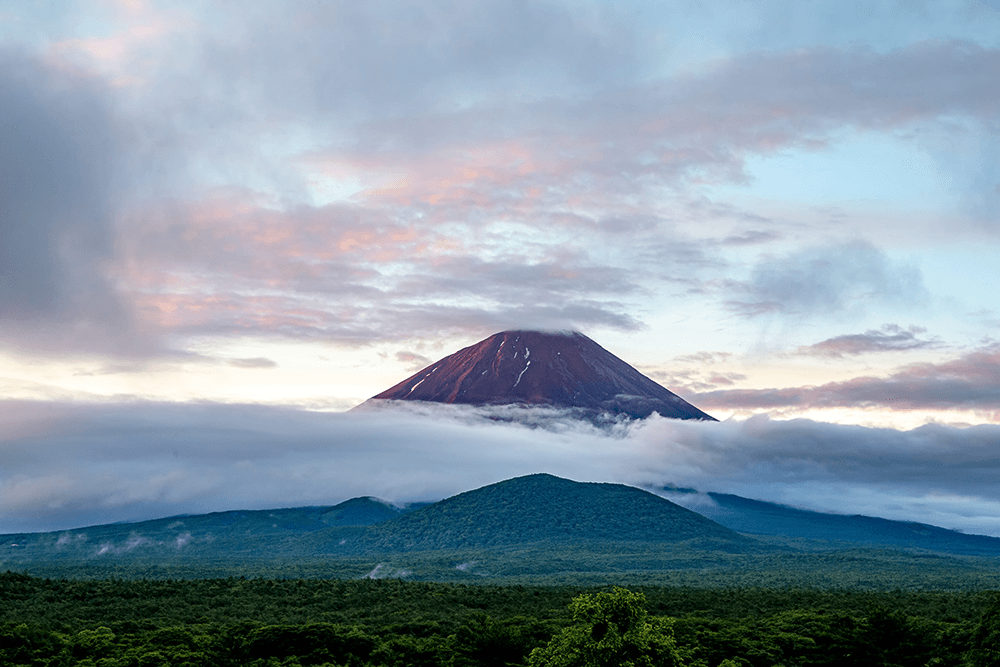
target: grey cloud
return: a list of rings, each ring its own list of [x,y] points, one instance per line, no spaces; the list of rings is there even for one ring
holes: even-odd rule
[[[277,169],[261,146],[276,143],[297,144],[304,133],[315,133],[336,147],[353,141],[358,123],[373,128],[362,152],[383,153],[399,142],[391,135],[400,128],[419,125],[423,116],[525,98],[590,89],[596,82],[619,81],[644,70],[637,54],[649,41],[637,37],[646,28],[621,16],[621,10],[597,2],[585,7],[557,2],[520,3],[479,0],[428,4],[408,1],[385,7],[376,3],[318,3],[296,0],[278,5],[250,1],[194,27],[189,21],[184,30],[159,46],[158,59],[136,61],[129,74],[148,83],[136,108],[145,126],[142,162],[151,190],[185,192],[205,185],[197,180],[207,165],[230,184],[277,190],[284,201],[309,201],[308,185],[296,171]]]
[[[0,335],[11,345],[28,348],[125,350],[136,345],[134,323],[105,270],[114,257],[115,190],[117,186],[118,132],[107,104],[107,93],[95,82],[53,69],[25,55],[6,50],[0,54],[0,214]]]
[[[806,316],[827,314],[874,306],[920,305],[928,296],[918,269],[893,262],[869,242],[857,241],[845,245],[805,249],[782,257],[764,258],[754,267],[748,280],[734,286],[739,295],[727,302],[731,310],[746,317],[774,314],[785,314]]]
[[[118,107],[138,145],[128,156],[142,167],[130,184],[136,193],[165,195],[130,218],[118,243],[146,282],[135,287],[138,310],[162,327],[178,333],[260,331],[342,340],[399,339],[404,314],[470,314],[472,328],[535,324],[552,327],[597,325],[628,329],[641,326],[633,300],[676,280],[703,295],[709,288],[695,270],[720,271],[724,263],[705,249],[767,241],[769,220],[706,204],[690,215],[737,218],[742,231],[713,244],[677,240],[665,224],[621,196],[716,179],[743,181],[743,156],[820,143],[833,132],[848,127],[895,129],[947,115],[990,117],[1000,106],[1000,96],[987,79],[1000,60],[997,51],[962,42],[928,42],[885,51],[843,48],[753,53],[678,75],[655,73],[663,54],[636,37],[656,29],[639,6],[618,9],[551,3],[528,5],[483,2],[430,7],[404,3],[389,17],[376,5],[248,4],[224,28],[207,24],[186,30],[163,50]],[[730,301],[734,310],[747,315],[794,311],[807,314],[844,309],[861,289],[912,305],[924,297],[919,275],[860,245],[826,250],[825,260],[843,260],[832,276],[810,270],[811,257],[789,257],[774,271],[762,266]],[[397,200],[369,194],[350,205],[311,207],[300,165],[284,169],[264,147],[318,135],[330,142],[323,155],[347,171],[427,178]],[[210,184],[189,187],[196,174],[229,185],[243,207],[212,219],[213,211],[187,211],[179,198],[200,196]],[[562,223],[564,234],[533,240],[513,252],[510,236],[483,241],[481,232],[500,220],[548,231]],[[449,235],[479,244],[429,257],[426,249]],[[479,151],[486,154],[476,176],[455,177],[448,171]],[[457,178],[454,197],[428,203],[431,189]],[[370,235],[369,243],[341,251],[352,228]],[[557,256],[563,247],[601,248],[591,256]],[[91,272],[92,294],[111,293]],[[260,206],[253,189],[278,192]],[[452,310],[439,303],[454,304],[456,292],[469,298]],[[186,285],[181,294],[169,294],[169,283]],[[287,240],[266,233],[290,230]],[[792,287],[803,276],[806,289]]]
[[[539,87],[562,89],[633,75],[640,63],[637,53],[644,41],[636,38],[643,26],[620,19],[615,9],[598,5],[581,6],[552,2],[525,3],[476,1],[434,3],[404,2],[388,7],[367,3],[287,3],[278,8],[261,2],[231,17],[225,34],[209,35],[202,46],[202,70],[225,95],[261,107],[280,105],[293,113],[306,109],[348,118],[355,114],[393,118],[439,105],[455,94],[477,101],[494,98],[500,90],[515,94],[535,91]]]
[[[743,156],[802,146],[821,146],[834,131],[847,127],[886,130],[953,115],[992,119],[1000,105],[991,74],[1000,60],[997,51],[970,42],[928,41],[882,50],[824,47],[781,52],[763,49],[678,74],[670,68],[672,40],[662,40],[672,10],[643,3],[610,7],[603,3],[477,3],[401,4],[389,13],[377,5],[286,3],[279,8],[249,2],[217,31],[209,27],[165,48],[183,51],[184,58],[164,58],[161,72],[139,72],[160,84],[146,89],[142,112],[166,127],[147,133],[169,135],[156,148],[192,153],[191,166],[210,164],[241,185],[267,182],[289,199],[308,200],[305,183],[289,172],[279,173],[245,136],[249,134],[271,140],[285,132],[290,140],[306,127],[330,137],[327,153],[363,172],[387,173],[432,171],[438,163],[488,147],[501,148],[512,142],[522,149],[513,164],[499,150],[476,194],[463,200],[504,210],[517,205],[526,189],[536,188],[546,206],[560,207],[570,195],[607,206],[609,201],[665,184],[676,187],[703,180],[745,182]],[[767,15],[787,16],[788,10],[769,9]]]
[[[767,154],[786,148],[821,148],[834,131],[847,127],[880,130],[903,128],[955,114],[989,121],[1000,109],[1000,95],[992,84],[992,73],[1000,62],[1000,52],[965,42],[922,42],[884,53],[858,48],[823,48],[780,53],[748,53],[692,74],[596,88],[588,97],[551,97],[531,104],[485,104],[455,112],[428,113],[411,122],[363,128],[356,147],[341,154],[405,163],[421,155],[425,161],[442,150],[516,138],[534,161],[546,164],[546,171],[518,175],[516,165],[503,164],[501,155],[492,168],[523,188],[540,187],[564,198],[568,191],[588,200],[596,198],[594,184],[599,183],[605,200],[645,191],[650,184],[682,187],[693,182],[749,182],[743,167],[744,155]],[[508,181],[504,192],[516,192]]]
[[[398,253],[414,251],[413,243],[391,242],[392,236],[406,232],[406,226],[379,211],[346,204],[311,207],[302,206],[279,212],[262,206],[248,206],[239,195],[250,197],[251,193],[240,193],[196,203],[160,201],[132,215],[119,240],[134,261],[153,277],[160,280],[170,278],[189,283],[208,276],[221,277],[224,283],[273,292],[280,288],[305,292],[335,292],[355,298],[376,295],[378,290],[364,284],[379,277],[379,273],[361,257],[342,251],[341,243],[350,249],[359,239],[379,249],[388,248]]]
[[[725,264],[706,249],[769,241],[768,221],[708,204],[688,215],[737,217],[743,230],[716,243],[680,242],[663,221],[623,204],[622,192],[640,193],[708,176],[741,181],[743,156],[821,141],[831,132],[848,126],[894,128],[946,114],[993,114],[1000,97],[982,78],[1000,59],[995,51],[957,42],[920,44],[885,52],[833,48],[782,54],[756,53],[682,76],[616,81],[579,71],[581,91],[547,87],[545,96],[465,93],[462,103],[445,102],[483,82],[521,76],[523,60],[540,56],[567,77],[572,54],[594,48],[628,50],[617,31],[630,27],[576,17],[562,4],[532,6],[482,6],[479,15],[463,6],[428,33],[417,29],[435,10],[412,5],[383,23],[373,7],[325,6],[303,24],[304,4],[272,18],[270,9],[253,5],[237,20],[255,24],[226,42],[218,35],[198,34],[195,58],[208,58],[211,72],[226,72],[227,85],[191,102],[199,110],[227,104],[226,86],[239,88],[230,99],[275,119],[279,127],[321,129],[342,87],[346,106],[384,103],[391,111],[360,114],[362,126],[344,125],[346,136],[333,137],[325,156],[344,169],[427,178],[397,200],[373,195],[351,204],[315,208],[284,201],[284,214],[262,206],[234,213],[226,223],[184,224],[190,210],[139,219],[123,238],[133,263],[150,271],[150,283],[205,281],[172,305],[157,302],[155,286],[140,293],[142,312],[176,332],[266,331],[306,337],[396,339],[397,319],[404,314],[468,312],[474,328],[528,324],[510,317],[521,314],[540,326],[641,326],[633,300],[674,281],[701,295],[711,289],[697,271],[720,271]],[[882,300],[912,306],[927,297],[917,271],[892,263],[874,247],[860,243],[780,258],[773,266],[761,265],[730,299],[729,307],[744,315],[836,312]],[[189,126],[191,142],[208,137],[221,148],[191,147],[202,168],[217,164],[237,184],[272,182],[262,171],[244,183],[238,155],[258,144],[245,137],[262,137],[260,126],[235,116],[217,132],[171,111],[166,122]],[[510,235],[482,233],[499,220],[562,233],[513,244]],[[367,96],[350,65],[357,60],[386,78],[372,77],[371,98],[351,101],[352,90]],[[490,153],[475,176],[454,177],[451,170],[479,151]],[[526,20],[531,25],[512,56],[493,53]],[[395,48],[366,61],[369,49],[385,40],[385,30],[397,35]],[[428,203],[440,183],[457,179],[456,194]],[[470,63],[453,56],[479,47],[461,40],[479,38],[483,56]],[[469,247],[430,254],[427,248],[457,239]],[[178,94],[176,71],[163,80],[162,93]],[[251,240],[273,230],[293,232],[287,239]],[[572,197],[587,215],[568,215],[566,201]],[[266,25],[274,38],[253,41],[258,25]],[[417,59],[404,57],[418,45],[433,45]],[[413,94],[397,108],[384,96]],[[618,227],[640,231],[642,239],[621,237]],[[538,204],[526,204],[526,190],[539,189]],[[447,60],[448,68],[420,68],[438,58]],[[194,311],[210,297],[215,314]],[[931,96],[925,93],[940,79],[949,85]],[[572,249],[585,246],[602,250],[586,257]],[[352,229],[369,240],[350,247]],[[626,51],[617,62],[634,64],[636,56]],[[160,306],[175,306],[174,316],[160,316]],[[343,51],[337,58],[323,58],[332,47]],[[344,42],[331,37],[341,31],[350,33]],[[393,88],[398,65],[403,85]],[[231,75],[239,51],[239,75]]]
[[[956,428],[933,424],[907,431],[825,423],[806,420],[773,421],[762,416],[743,421],[723,422],[723,429],[698,431],[696,441],[692,436],[694,430],[671,423],[655,423],[650,426],[671,432],[693,431],[680,437],[691,450],[684,453],[705,462],[705,468],[718,478],[739,477],[756,470],[784,481],[839,480],[862,484],[926,485],[927,490],[961,490],[966,493],[985,494],[995,499],[1000,496],[990,489],[1000,463],[995,457],[999,441],[995,439],[1000,430],[996,425]]]
[[[492,419],[476,408],[427,404],[344,413],[320,413],[260,406],[148,404],[104,405],[7,403],[0,405],[8,430],[1,443],[7,461],[0,477],[0,531],[63,529],[106,521],[142,519],[181,513],[335,503],[354,496],[373,495],[393,501],[432,500],[514,476],[542,471],[584,481],[606,481],[661,487],[672,484],[783,502],[795,497],[797,504],[830,511],[879,513],[927,521],[927,507],[936,507],[938,524],[1000,535],[997,521],[1000,426],[959,428],[931,425],[908,431],[835,425],[802,420],[779,422],[762,418],[705,424],[656,418],[599,429],[554,410],[537,410],[534,428]]]
[[[605,327],[623,331],[638,330],[644,325],[628,313],[629,309],[622,303],[611,301],[597,301],[579,297],[565,302],[496,304],[492,307],[433,305],[402,305],[387,308],[373,316],[380,328],[371,334],[386,339],[404,340],[413,336],[437,338],[460,333],[488,335],[503,330],[521,328],[549,330],[579,330]]]
[[[625,295],[645,291],[638,283],[636,272],[612,266],[591,264],[586,258],[566,253],[560,253],[548,261],[530,262],[519,256],[507,257],[499,261],[486,261],[474,256],[455,256],[415,267],[409,278],[399,285],[398,290],[403,296],[471,294],[503,301],[519,301],[527,303],[550,303],[556,299],[570,299],[579,294],[594,296],[604,294]]]
[[[683,363],[711,364],[723,362],[733,356],[732,353],[717,351],[712,352],[708,351],[702,351],[684,355],[678,356],[674,358],[675,361]]]
[[[592,299],[584,295],[549,298],[537,303],[523,297],[504,299],[449,299],[439,302],[419,298],[419,292],[410,297],[387,292],[379,300],[320,298],[307,294],[284,293],[267,298],[249,296],[240,292],[219,293],[204,297],[186,297],[177,304],[182,316],[168,325],[174,333],[203,335],[264,334],[303,340],[326,340],[348,345],[365,345],[377,341],[401,342],[421,338],[437,339],[455,335],[488,335],[501,330],[516,328],[567,330],[606,328],[627,331],[643,328],[643,323],[631,315],[628,305],[619,301]],[[188,315],[189,305],[198,306],[203,298],[212,305],[211,310],[195,306]]]
[[[966,42],[926,41],[883,53],[861,48],[747,54],[726,62],[709,75],[681,82],[676,92],[695,96],[698,110],[707,116],[695,127],[723,131],[722,136],[748,147],[764,141],[777,146],[818,140],[832,127],[845,125],[883,129],[946,113],[960,113],[987,118],[1000,111],[1000,95],[987,84],[1000,57],[1000,52]],[[752,121],[742,128],[733,124],[738,119]],[[685,122],[695,124],[693,115]],[[719,95],[709,98],[710,91]]]
[[[682,392],[686,395],[689,393],[704,392],[715,389],[721,386],[730,386],[740,381],[747,379],[746,375],[735,373],[724,373],[714,372],[709,369],[698,368],[689,370],[680,370],[676,369],[665,371],[653,369],[649,370],[642,369],[644,373],[672,391],[678,393]],[[705,364],[714,363],[708,353],[702,353],[706,355]]]
[[[942,343],[932,338],[921,338],[920,334],[927,333],[925,328],[912,326],[905,329],[895,324],[886,324],[879,330],[869,330],[862,334],[850,334],[833,337],[808,346],[797,349],[798,354],[835,357],[877,352],[903,351],[938,347]]]
[[[899,410],[922,409],[955,410],[976,410],[1000,416],[1000,347],[991,346],[964,355],[951,361],[934,364],[929,363],[908,365],[884,378],[864,377],[817,386],[759,389],[746,389],[711,391],[694,395],[691,400],[703,408],[724,407],[740,409],[767,408],[791,408],[874,407]]]
[[[82,406],[47,404],[6,404],[4,419],[14,427],[2,440],[6,464],[0,480],[0,514],[6,517],[0,530],[20,530],[32,525],[62,527],[112,520],[240,507],[266,507],[332,503],[357,495],[375,495],[392,500],[439,498],[462,490],[465,483],[484,484],[508,475],[525,474],[555,458],[539,450],[536,438],[551,439],[522,427],[490,429],[492,423],[462,411],[445,412],[441,420],[417,414],[314,413],[257,406],[184,405]],[[569,444],[574,433],[596,438],[594,429],[584,424],[556,438]],[[567,469],[580,473],[585,467],[570,463]],[[593,442],[582,446],[597,455]]]
[[[165,287],[139,290],[134,298],[148,318],[175,332],[191,334],[263,333],[352,343],[402,339],[441,332],[492,332],[509,327],[589,328],[596,325],[628,330],[640,326],[620,298],[644,293],[640,270],[619,268],[611,261],[595,262],[584,249],[549,246],[529,239],[520,255],[501,241],[481,241],[478,248],[459,247],[451,251],[431,250],[441,234],[433,225],[406,227],[377,210],[351,205],[333,205],[316,209],[303,206],[287,212],[270,211],[225,200],[203,204],[208,211],[236,209],[224,226],[203,223],[198,206],[171,206],[148,215],[124,235],[124,242],[147,283]]]
[[[650,424],[650,437],[673,442],[670,451],[691,467],[690,474],[673,476],[677,481],[706,491],[726,488],[733,493],[825,511],[882,516],[895,519],[922,521],[979,533],[1000,534],[996,518],[1000,499],[994,490],[1000,427],[993,425],[959,428],[930,424],[908,431],[830,424],[808,420],[773,421],[761,416],[747,420],[722,422],[722,429],[693,430],[686,423],[656,422]],[[664,431],[653,437],[656,429]]]
[[[278,363],[268,358],[260,357],[253,358],[237,358],[225,360],[228,365],[239,368],[254,369],[269,369],[278,367]]]
[[[720,241],[720,245],[729,246],[744,246],[762,244],[779,239],[781,235],[772,231],[750,230],[739,234],[731,235],[726,237]]]

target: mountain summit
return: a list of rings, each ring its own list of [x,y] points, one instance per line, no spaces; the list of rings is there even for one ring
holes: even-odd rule
[[[643,419],[655,412],[664,417],[683,419],[715,420],[635,369],[581,333],[547,333],[535,331],[506,331],[495,334],[484,340],[433,363],[402,382],[370,399],[420,401],[477,405],[533,405],[583,409],[587,412],[621,414]]]
[[[662,548],[688,540],[699,540],[702,547],[732,551],[748,548],[752,540],[694,512],[644,490],[620,484],[577,482],[543,473],[510,479],[463,493],[374,525],[368,534],[359,539],[364,549],[387,551],[419,551],[446,549],[507,547],[520,548],[541,544],[589,544],[656,543]]]

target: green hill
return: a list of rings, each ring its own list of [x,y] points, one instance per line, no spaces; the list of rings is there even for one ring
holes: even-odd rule
[[[112,563],[187,563],[197,560],[253,561],[390,555],[415,551],[565,547],[577,545],[612,545],[630,543],[661,545],[684,543],[684,549],[740,551],[752,541],[678,505],[640,489],[616,484],[579,483],[543,474],[509,480],[454,496],[430,505],[415,505],[402,509],[373,498],[355,498],[335,506],[249,511],[236,511],[173,517],[135,523],[101,525],[66,531],[0,536],[0,569],[44,562],[105,564]]]
[[[316,532],[329,536],[351,536],[364,526],[387,520],[425,505],[398,507],[371,497],[352,499],[334,506],[305,507],[267,510],[240,510],[194,515],[182,515],[140,522],[107,524],[62,531],[0,535],[0,568],[39,562],[76,562],[81,563],[155,561],[175,562],[196,559],[252,559],[307,556],[303,539]]]
[[[396,517],[406,512],[421,508],[430,503],[416,503],[402,507],[394,505],[373,497],[362,497],[348,500],[333,507],[322,516],[323,523],[330,526],[359,526],[376,524]]]
[[[688,544],[691,548],[700,547],[732,551],[746,548],[753,541],[715,522],[656,495],[637,488],[618,484],[574,482],[547,474],[535,474],[504,481],[457,495],[374,526],[359,537],[358,546],[367,551],[399,552],[444,549],[476,549],[519,546],[617,543]]]

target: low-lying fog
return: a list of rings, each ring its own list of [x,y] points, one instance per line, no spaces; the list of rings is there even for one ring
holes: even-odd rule
[[[930,424],[907,432],[802,420],[776,421],[763,417],[714,423],[653,419],[598,428],[560,411],[500,409],[405,403],[382,409],[329,413],[259,406],[211,404],[69,404],[7,402],[0,405],[4,434],[0,439],[0,533],[54,530],[118,521],[148,519],[184,513],[335,504],[352,497],[370,495],[396,502],[433,500],[516,476],[542,471],[580,481],[608,481],[653,488],[671,485],[730,493],[812,509],[917,521],[1000,537],[1000,426],[955,427]],[[706,495],[668,495],[694,508]],[[533,426],[503,420],[508,417],[527,418]]]

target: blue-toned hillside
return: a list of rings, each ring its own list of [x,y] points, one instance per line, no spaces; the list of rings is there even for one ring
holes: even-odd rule
[[[698,512],[725,526],[741,533],[839,541],[866,544],[878,544],[901,548],[915,548],[955,554],[1000,556],[1000,538],[978,535],[971,535],[922,523],[898,521],[859,515],[842,515],[805,510],[774,503],[744,498],[736,495],[710,492],[708,496],[715,502],[715,506],[699,506]]]

